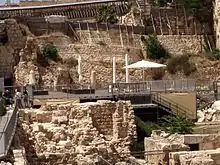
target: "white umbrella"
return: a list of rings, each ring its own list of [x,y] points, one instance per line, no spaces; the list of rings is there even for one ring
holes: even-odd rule
[[[137,62],[124,67],[126,69],[143,69],[143,80],[144,78],[144,69],[146,69],[159,68],[166,67],[166,65],[153,62],[144,60],[139,61]]]
[[[79,79],[79,83],[81,83],[82,79],[82,69],[81,60],[81,56],[79,56],[78,59],[78,71]]]
[[[36,83],[35,75],[33,70],[31,70],[29,76],[29,83],[27,84],[31,85],[35,85]]]
[[[144,60],[140,61],[137,62],[124,67],[126,70],[126,68],[131,69],[131,68],[138,69],[153,68],[157,68],[166,67],[166,65],[153,62]]]

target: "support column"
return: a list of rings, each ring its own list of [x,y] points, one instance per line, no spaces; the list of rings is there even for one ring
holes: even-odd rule
[[[116,83],[116,60],[114,56],[113,59],[113,83]]]
[[[91,88],[94,89],[95,89],[96,83],[96,72],[92,70],[91,73]]]
[[[125,55],[125,59],[126,73],[126,83],[129,83],[129,71],[127,67],[128,65],[128,54]]]

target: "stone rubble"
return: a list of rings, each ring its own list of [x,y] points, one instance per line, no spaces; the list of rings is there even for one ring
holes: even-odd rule
[[[215,101],[211,106],[211,107],[206,109],[200,110],[197,111],[198,122],[211,122],[220,121],[220,101]]]
[[[132,161],[140,164],[144,164],[145,160],[138,160],[131,156],[129,148],[133,138],[136,138],[136,128],[134,118],[134,112],[130,102],[118,101],[120,102],[103,101],[99,101],[94,103],[79,103],[67,105],[48,105],[36,110],[21,110],[20,115],[23,121],[21,126],[24,130],[33,141],[38,157],[44,155],[48,164],[55,160],[60,161],[59,155],[63,155],[68,154],[66,163],[73,164],[84,164],[88,165],[96,163],[102,163],[106,161],[115,164],[128,164]],[[22,144],[28,148],[30,144],[24,144]],[[51,160],[51,157],[57,157]],[[23,135],[22,134],[20,138],[21,140]]]
[[[160,163],[164,164],[168,164],[169,160],[169,152],[176,151],[188,151],[190,150],[189,146],[188,146],[183,143],[182,136],[178,134],[169,135],[163,131],[159,130],[155,130],[154,132],[153,130],[151,137],[149,137],[145,138],[145,152],[151,153],[145,155],[145,160],[148,161],[149,165],[157,165]],[[153,152],[155,154],[150,154]]]

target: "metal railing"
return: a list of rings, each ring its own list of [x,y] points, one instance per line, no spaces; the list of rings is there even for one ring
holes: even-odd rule
[[[123,93],[121,94],[128,93],[132,93],[157,92],[188,92],[195,91],[196,87],[196,83],[194,79],[184,79],[180,80],[160,80],[152,81],[125,83],[116,83],[112,84],[112,92],[116,94],[119,93],[117,94]]]
[[[158,103],[159,105],[169,109],[174,115],[180,115],[184,117],[192,119],[196,118],[196,114],[192,112],[191,111],[190,109],[179,104],[174,101],[163,97],[158,93],[159,94],[156,94],[152,96],[152,100]]]
[[[2,132],[0,132],[0,157],[4,157],[7,156],[8,151],[11,145],[15,132],[18,120],[18,109],[16,101],[15,104],[12,114],[9,113],[11,112],[7,112],[7,116],[1,116],[7,119],[4,121],[6,122],[0,123],[4,125]]]

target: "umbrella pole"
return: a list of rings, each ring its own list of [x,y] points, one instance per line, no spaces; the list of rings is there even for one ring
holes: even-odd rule
[[[145,77],[144,68],[142,70],[143,77],[143,81],[145,81]]]

